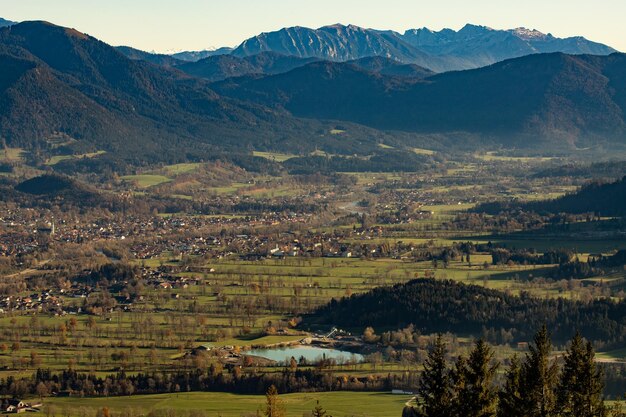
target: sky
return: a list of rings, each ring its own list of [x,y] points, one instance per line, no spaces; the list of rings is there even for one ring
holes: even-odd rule
[[[425,27],[435,30],[446,28],[459,29],[467,23],[484,25],[498,29],[507,29],[521,26],[562,37],[581,35],[595,41],[605,43],[621,51],[626,51],[626,0],[521,0],[515,1],[503,0],[281,0],[0,0],[0,17],[13,21],[46,20],[59,25],[71,27],[114,45],[126,45],[149,51],[166,52],[211,49],[223,46],[235,46],[251,36],[289,26],[318,27],[335,23],[352,24],[368,28],[402,30]]]

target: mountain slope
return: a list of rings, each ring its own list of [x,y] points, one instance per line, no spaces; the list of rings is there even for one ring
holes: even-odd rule
[[[48,138],[61,134],[85,143],[95,150],[105,150],[111,158],[117,157],[129,160],[180,160],[202,158],[229,149],[242,152],[249,148],[262,149],[303,149],[311,151],[318,145],[328,144],[337,152],[351,152],[376,148],[376,133],[372,132],[370,143],[336,143],[318,133],[325,128],[319,122],[298,120],[283,112],[219,96],[204,81],[190,77],[178,71],[159,67],[145,62],[130,60],[114,48],[77,31],[43,22],[25,22],[0,30],[0,60],[3,70],[0,74],[0,134],[9,146],[46,149]]]
[[[238,77],[253,74],[264,74],[269,75],[283,73],[305,65],[316,60],[315,58],[299,58],[292,56],[283,55],[272,52],[263,52],[259,54],[241,58],[230,55],[218,55],[205,58],[195,62],[189,62],[178,66],[178,69],[192,75],[212,81],[218,81],[233,77]]]
[[[181,61],[194,62],[212,56],[223,55],[230,54],[233,50],[233,48],[225,47],[213,50],[193,51],[187,51],[179,52],[171,54],[172,57]]]
[[[365,29],[352,25],[345,26],[337,24],[316,29],[298,27],[286,28],[276,32],[264,33],[245,41],[231,53],[235,56],[241,57],[255,55],[264,52],[275,52],[285,55],[290,55],[302,58],[314,58],[340,62],[375,56],[381,56],[397,60],[406,63],[413,63],[438,72],[454,68],[458,65],[455,58],[441,57],[432,56],[410,45],[404,41],[393,32],[382,32]]]
[[[209,57],[198,61],[185,63],[178,65],[177,69],[194,76],[206,79],[213,82],[224,80],[228,78],[255,75],[271,75],[285,73],[319,60],[315,58],[302,58],[270,52],[261,52],[261,53],[241,58],[231,55],[221,55]],[[405,64],[391,59],[380,57],[368,57],[347,62],[350,64],[368,71],[386,75],[407,78],[424,78],[435,74],[433,72],[413,64]]]
[[[373,56],[346,62],[351,64],[365,70],[383,75],[407,78],[425,78],[434,74],[432,71],[414,64],[404,64],[398,61],[391,59],[378,56]]]
[[[608,55],[617,51],[607,46],[589,41],[582,37],[578,37],[562,39],[533,30],[522,28],[507,30],[495,30],[487,27],[468,24],[458,31],[447,29],[435,32],[425,28],[406,31],[401,37],[404,41],[417,48],[435,56],[449,56],[456,57],[464,62],[467,66],[459,69],[475,68],[492,64],[501,61],[537,53],[547,53],[560,52],[570,54],[581,54]]]
[[[0,28],[10,26],[16,24],[16,22],[14,22],[1,18],[0,19]]]
[[[168,67],[172,67],[183,63],[184,62],[169,55],[158,54],[147,52],[130,47],[126,46],[119,46],[115,48],[123,54],[128,58],[134,60],[140,60],[152,63],[156,65]]]
[[[311,64],[284,74],[258,79],[246,79],[213,86],[222,94],[273,106],[282,106],[297,116],[351,121],[380,129],[401,130],[424,133],[469,132],[491,137],[508,146],[527,146],[542,141],[555,146],[569,146],[608,140],[626,144],[626,55],[616,54],[606,57],[538,54],[510,60],[475,70],[440,74],[421,80],[403,80],[369,72],[351,64],[323,62]]]

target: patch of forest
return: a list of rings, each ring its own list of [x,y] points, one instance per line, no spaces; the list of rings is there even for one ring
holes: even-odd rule
[[[558,213],[595,213],[602,216],[616,216],[621,217],[626,215],[626,177],[611,183],[605,183],[593,182],[581,188],[578,192],[566,195],[557,199],[526,203],[520,201],[506,202],[497,202],[484,204],[478,207],[476,211],[494,214],[500,213],[506,211],[521,210],[528,211]]]
[[[505,332],[511,340],[520,342],[531,340],[534,330],[545,324],[550,329],[556,342],[563,342],[575,332],[580,331],[586,338],[601,343],[612,344],[625,340],[626,330],[623,320],[626,304],[600,298],[588,303],[563,299],[539,299],[523,293],[518,296],[474,285],[465,285],[449,280],[419,279],[403,284],[377,288],[369,292],[333,300],[305,319],[305,323],[311,325],[327,324],[348,328],[361,328],[372,326],[378,329],[391,328],[395,329],[411,324],[423,334],[452,332],[461,335],[476,336],[496,340],[498,335]]]

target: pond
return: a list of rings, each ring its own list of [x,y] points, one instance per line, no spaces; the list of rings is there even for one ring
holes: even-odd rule
[[[293,356],[298,362],[302,356],[310,363],[314,363],[319,361],[324,358],[329,359],[333,359],[338,363],[346,363],[350,361],[362,362],[364,358],[362,355],[340,350],[323,348],[310,346],[291,346],[291,347],[268,349],[256,349],[245,352],[249,355],[257,356],[272,360],[279,362],[287,362]]]

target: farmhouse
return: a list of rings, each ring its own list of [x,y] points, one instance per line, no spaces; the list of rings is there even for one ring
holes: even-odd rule
[[[25,412],[28,407],[28,405],[22,401],[17,399],[9,399],[7,400],[3,400],[0,409],[2,412],[9,413],[18,413]]]

